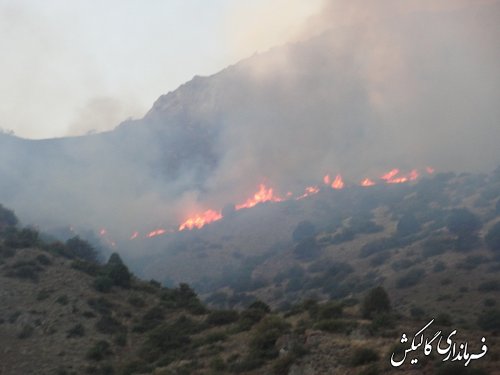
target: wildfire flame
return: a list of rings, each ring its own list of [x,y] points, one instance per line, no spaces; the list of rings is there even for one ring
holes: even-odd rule
[[[151,238],[162,235],[167,233],[167,230],[163,229],[157,229],[152,231],[147,234],[146,235],[147,238]]]
[[[243,203],[235,205],[236,210],[253,207],[258,204],[266,202],[280,202],[290,199],[294,199],[293,194],[289,191],[284,198],[275,195],[273,189],[268,187],[264,184],[260,184],[257,192]],[[197,214],[185,220],[177,229],[178,231],[199,229],[210,223],[217,221],[223,218],[221,211],[218,211],[210,209],[202,213]],[[388,184],[395,184],[404,183],[417,180],[420,176],[419,172],[415,168],[406,174],[402,174],[400,170],[395,168],[378,178]],[[322,178],[324,183],[334,189],[343,189],[345,184],[341,175],[337,174],[332,182],[329,173]],[[318,193],[321,189],[317,186],[310,186],[305,189],[303,194],[295,198],[295,200],[300,200]],[[161,228],[147,233],[145,237],[150,238],[162,235],[171,232],[175,232],[175,230],[168,230]],[[115,242],[110,239],[106,229],[102,229],[98,232],[104,240],[113,247],[116,247]],[[360,186],[369,187],[376,185],[375,181],[367,177],[360,182]],[[424,169],[429,174],[435,174],[435,169],[429,166]],[[139,237],[139,232],[134,231],[129,240],[133,240]]]
[[[360,185],[364,187],[370,187],[376,185],[376,183],[372,180],[369,178],[365,178],[365,179],[361,181]]]
[[[196,228],[200,229],[207,224],[221,219],[223,217],[220,211],[219,212],[212,210],[208,210],[204,212],[193,217],[189,218],[179,226],[178,230],[181,231],[188,229],[189,230]]]
[[[419,174],[417,170],[413,169],[411,172],[406,175],[400,175],[400,170],[398,169],[393,169],[387,173],[382,176],[381,177],[382,180],[386,181],[386,183],[391,184],[395,184],[404,183],[417,180],[419,178]]]
[[[256,192],[252,198],[247,199],[247,201],[241,204],[236,205],[235,208],[237,210],[254,207],[256,205],[260,203],[271,201],[272,202],[280,202],[284,199],[274,195],[272,188],[267,188],[264,184],[260,184],[258,192]]]
[[[116,248],[116,242],[112,239],[110,238],[106,229],[103,228],[99,230],[99,234],[100,236],[107,245],[113,248]]]
[[[294,199],[299,200],[300,200],[310,196],[318,193],[321,190],[316,186],[311,186],[306,188],[304,193],[300,196]]]
[[[338,190],[343,189],[345,185],[341,175],[339,174],[337,174],[334,180],[331,185],[332,188]]]

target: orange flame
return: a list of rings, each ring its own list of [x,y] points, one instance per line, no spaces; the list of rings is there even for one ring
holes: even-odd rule
[[[406,175],[402,175],[398,176],[400,174],[400,170],[398,169],[394,169],[380,177],[382,180],[386,181],[386,183],[390,184],[394,184],[405,183],[409,181],[414,181],[418,179],[419,178],[419,174],[417,170],[415,169],[414,168],[411,172]]]
[[[106,244],[113,248],[116,248],[116,242],[109,237],[108,234],[107,230],[103,228],[104,229],[100,229],[99,234],[102,238]]]
[[[134,240],[134,239],[138,238],[139,234],[140,233],[136,231],[131,235],[130,240]]]
[[[168,231],[164,229],[157,229],[150,232],[145,236],[148,238],[152,238],[157,236],[164,235]]]
[[[279,202],[283,201],[283,199],[274,195],[272,188],[268,188],[263,184],[259,184],[259,191],[251,198],[247,199],[247,201],[241,204],[235,206],[235,209],[238,210],[245,208],[249,208],[253,207],[258,204],[269,201],[275,202]]]
[[[427,167],[426,168],[426,172],[429,174],[433,174],[435,173],[435,169],[429,166]]]
[[[392,170],[385,174],[380,177],[380,179],[385,180],[385,181],[390,183],[390,181],[394,179],[395,176],[399,174],[399,169],[392,169]]]
[[[364,187],[370,187],[376,185],[375,182],[368,178],[365,178],[365,179],[361,181],[360,185]]]
[[[318,193],[321,190],[316,186],[311,186],[306,188],[304,193],[300,196],[296,198],[296,200],[300,200],[310,196]]]
[[[342,178],[340,174],[337,174],[335,178],[331,185],[332,188],[335,189],[340,190],[338,189],[343,189],[345,185]]]
[[[330,185],[330,177],[328,174],[324,176],[323,180],[324,184],[329,185]]]
[[[200,229],[207,224],[219,220],[223,217],[221,213],[213,210],[208,210],[201,214],[198,214],[191,218],[189,218],[183,223],[179,226],[178,230],[181,231],[188,229],[189,230],[196,228]]]

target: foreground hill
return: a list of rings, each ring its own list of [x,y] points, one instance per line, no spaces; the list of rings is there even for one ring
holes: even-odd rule
[[[498,306],[499,284],[497,274],[487,272],[498,267],[498,259],[489,248],[464,254],[455,237],[442,232],[447,246],[454,244],[456,251],[439,249],[457,256],[455,266],[446,263],[429,269],[421,259],[414,263],[424,268],[424,276],[411,270],[418,246],[409,257],[411,265],[406,267],[396,253],[411,251],[403,246],[394,251],[391,269],[408,268],[393,288],[382,273],[371,276],[356,263],[350,266],[340,261],[312,260],[309,246],[304,254],[301,250],[300,237],[311,232],[310,225],[301,224],[294,234],[298,243],[293,252],[297,268],[310,263],[305,272],[281,270],[285,275],[236,298],[233,303],[221,294],[212,296],[212,303],[226,306],[221,310],[208,309],[188,284],[167,288],[155,281],[145,282],[133,276],[116,253],[104,264],[96,263],[97,254],[89,244],[75,237],[65,243],[41,241],[36,230],[16,228],[16,219],[12,212],[0,206],[0,282],[1,288],[0,323],[0,371],[1,375],[22,374],[281,374],[295,375],[400,373],[401,369],[391,366],[391,354],[400,360],[411,343],[399,343],[403,331],[410,338],[433,318],[432,334],[440,328],[445,339],[454,328],[458,330],[457,339],[469,342],[469,351],[481,357],[481,337],[485,337],[489,350],[486,356],[465,367],[463,362],[443,363],[435,348],[429,357],[423,351],[413,354],[420,359],[417,365],[410,364],[408,357],[402,368],[424,374],[496,374],[499,367],[498,340],[500,313]],[[480,225],[461,210],[456,223],[460,235],[475,233]],[[279,310],[272,310],[255,296],[289,302]],[[312,281],[317,294],[300,297],[302,287],[308,290]],[[376,261],[378,255],[368,254],[370,264],[386,263],[387,255]],[[489,246],[496,246],[499,237],[487,235]],[[268,291],[284,288],[285,295],[272,295]],[[351,274],[363,275],[368,277],[351,279]],[[237,310],[228,309],[227,304],[240,306]],[[320,234],[305,238],[321,240]],[[466,238],[475,245],[478,238]],[[414,222],[408,220],[409,228],[414,229]],[[448,267],[453,268],[453,273],[446,274]],[[485,211],[492,213],[486,204]],[[469,256],[465,263],[460,259]]]

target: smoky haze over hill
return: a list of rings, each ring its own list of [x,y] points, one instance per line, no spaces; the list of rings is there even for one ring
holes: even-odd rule
[[[226,203],[244,201],[261,182],[267,182],[281,192],[298,191],[311,184],[319,184],[324,174],[342,173],[347,181],[357,182],[366,176],[376,176],[393,167],[408,169],[430,165],[438,170],[490,171],[500,164],[499,140],[500,56],[500,4],[496,1],[463,1],[447,7],[420,6],[411,2],[399,7],[394,1],[384,1],[368,8],[356,0],[343,9],[338,1],[330,3],[298,41],[246,59],[210,77],[196,77],[176,90],[159,98],[143,119],[125,122],[110,132],[81,137],[35,141],[0,134],[0,202],[14,208],[23,221],[44,227],[67,223],[95,228],[105,227],[127,237],[132,230],[146,230],[178,224],[188,215],[201,209],[222,208]]]

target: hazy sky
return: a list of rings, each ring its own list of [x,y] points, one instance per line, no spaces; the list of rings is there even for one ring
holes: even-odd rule
[[[83,134],[89,131],[110,129],[129,117],[140,118],[160,95],[172,90],[195,75],[209,75],[255,52],[284,42],[298,30],[307,18],[319,11],[321,0],[104,0],[67,1],[63,0],[0,0],[0,83],[0,129],[14,131],[16,135],[31,138],[41,138]]]

